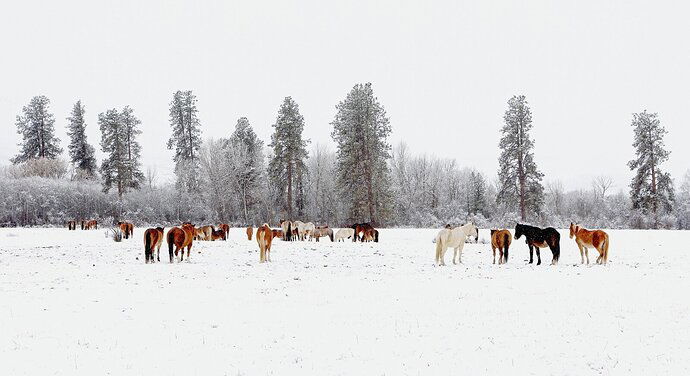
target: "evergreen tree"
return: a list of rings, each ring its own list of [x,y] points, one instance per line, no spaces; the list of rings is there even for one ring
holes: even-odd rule
[[[469,215],[485,214],[486,204],[486,180],[482,173],[475,170],[471,170],[467,182],[467,211]]]
[[[377,224],[385,221],[389,215],[392,206],[390,169],[387,162],[390,157],[391,148],[387,141],[391,128],[385,110],[375,97],[370,83],[355,85],[345,99],[336,106],[337,113],[332,123],[333,129],[332,136],[337,144],[337,155],[336,172],[338,188],[342,196],[347,198],[349,221],[369,221]]]
[[[138,189],[144,180],[144,175],[140,168],[140,146],[135,137],[142,132],[137,127],[142,123],[133,115],[133,111],[128,105],[120,112],[113,108],[105,113],[99,114],[99,125],[102,133],[101,146],[106,156],[101,165],[101,172],[103,176],[104,192],[115,186],[120,197],[130,189]]]
[[[292,219],[294,214],[301,218],[304,214],[305,204],[304,195],[303,180],[306,176],[307,170],[305,162],[308,156],[306,146],[309,141],[303,139],[304,120],[299,111],[299,105],[288,95],[279,109],[276,122],[273,126],[275,130],[271,137],[271,142],[269,146],[273,148],[273,157],[269,164],[269,176],[272,181],[279,189],[281,193],[281,202],[286,210],[287,217]],[[297,209],[296,213],[293,212],[293,207]]]
[[[235,130],[229,140],[230,145],[234,152],[241,154],[242,158],[235,158],[237,163],[231,163],[234,180],[237,182],[237,190],[238,200],[242,209],[245,223],[251,223],[250,216],[257,211],[258,200],[261,196],[261,178],[263,174],[263,142],[259,140],[246,117],[241,117],[237,122]]]
[[[497,202],[509,208],[517,208],[523,221],[527,219],[528,214],[539,215],[544,199],[544,189],[541,183],[543,175],[537,168],[533,155],[534,142],[530,139],[529,132],[532,127],[532,120],[531,111],[524,95],[512,97],[508,102],[508,108],[504,116],[504,125],[501,130],[502,136],[499,145],[501,152],[499,159],[499,190],[497,196]]]
[[[23,115],[18,115],[16,119],[17,133],[22,134],[22,141],[19,145],[21,149],[18,155],[11,159],[12,164],[18,164],[32,159],[39,158],[55,159],[58,155],[62,153],[62,149],[58,145],[60,140],[54,136],[54,116],[49,111],[50,100],[44,96],[36,96],[31,99],[28,105],[23,107]]]
[[[171,136],[167,144],[168,149],[174,149],[175,172],[177,176],[177,188],[192,192],[198,190],[199,184],[197,177],[199,169],[199,152],[202,142],[201,137],[200,122],[198,116],[198,110],[196,106],[197,100],[195,95],[190,91],[178,91],[173,94],[173,99],[170,104],[170,122],[172,130]]]
[[[637,171],[630,185],[631,189],[630,193],[633,206],[633,209],[640,210],[645,214],[653,214],[655,227],[658,227],[658,214],[671,212],[674,199],[674,188],[670,174],[661,170],[660,165],[669,159],[669,153],[665,148],[663,139],[667,131],[660,123],[656,113],[649,113],[645,111],[633,115],[634,141],[633,146],[636,152],[636,158],[628,162],[629,169]]]
[[[68,149],[71,163],[87,178],[94,177],[97,169],[96,160],[94,156],[95,152],[94,147],[89,144],[85,133],[86,124],[84,118],[85,109],[81,101],[77,101],[74,106],[72,111],[68,119],[68,134],[70,138],[70,142]]]

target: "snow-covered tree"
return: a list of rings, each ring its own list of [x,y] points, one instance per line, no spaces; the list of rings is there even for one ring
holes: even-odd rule
[[[50,100],[45,96],[34,96],[27,106],[22,107],[22,115],[16,116],[17,133],[22,135],[22,140],[20,144],[20,153],[10,160],[14,164],[18,164],[36,158],[41,158],[54,159],[63,152],[59,145],[60,140],[54,134],[54,116],[49,110]]]
[[[497,198],[498,202],[510,208],[515,208],[519,211],[521,220],[526,221],[529,215],[538,215],[541,211],[544,198],[544,189],[541,183],[543,175],[537,168],[533,154],[534,143],[529,134],[532,127],[532,114],[524,95],[512,97],[508,102],[508,108],[504,116],[504,125],[501,130],[502,135],[499,145],[501,152],[499,159],[499,188]]]
[[[228,141],[230,148],[226,150],[230,161],[230,169],[237,186],[237,196],[240,203],[244,221],[248,224],[252,223],[252,217],[255,216],[261,195],[262,184],[264,175],[263,167],[264,159],[262,149],[264,144],[257,136],[246,117],[241,117],[237,122],[235,130]]]
[[[669,153],[665,148],[663,137],[668,131],[661,125],[656,113],[649,113],[645,111],[633,114],[632,126],[634,130],[634,140],[633,144],[636,154],[636,158],[628,162],[629,169],[635,170],[635,174],[630,185],[630,193],[633,209],[641,210],[644,215],[652,215],[655,229],[659,224],[658,215],[669,213],[672,209],[674,198],[674,188],[670,174],[661,170],[660,165],[669,159]]]
[[[199,151],[201,147],[201,135],[200,122],[198,116],[197,99],[192,91],[178,91],[174,93],[170,106],[169,116],[172,133],[167,145],[168,149],[174,149],[175,172],[177,176],[177,188],[192,192],[198,190]]]
[[[84,117],[85,112],[85,108],[79,99],[75,104],[69,117],[67,118],[68,122],[68,129],[67,133],[70,138],[70,142],[68,146],[70,161],[79,172],[76,175],[88,178],[96,176],[97,166],[94,147],[88,143],[85,131],[86,125]]]
[[[117,192],[120,197],[130,189],[138,189],[144,180],[144,175],[140,168],[140,146],[136,138],[141,132],[138,128],[141,123],[134,115],[131,107],[127,106],[119,112],[114,108],[98,115],[100,129],[102,134],[101,145],[102,150],[106,155],[101,165],[101,173],[103,177],[103,188],[106,193],[115,185]]]
[[[332,123],[333,127],[332,136],[337,144],[337,154],[336,173],[338,186],[341,197],[349,204],[348,217],[350,221],[381,223],[386,221],[392,207],[392,201],[390,185],[390,172],[388,164],[391,149],[387,139],[391,132],[390,122],[383,107],[373,93],[371,83],[355,85],[343,101],[336,106],[337,113]]]
[[[292,98],[287,96],[279,109],[269,147],[273,148],[273,155],[270,161],[268,172],[273,184],[281,190],[281,198],[280,203],[285,209],[287,218],[303,217],[305,213],[305,194],[303,182],[306,177],[307,171],[305,162],[308,156],[306,146],[309,141],[303,138],[304,120],[299,111],[299,106]]]
[[[679,192],[677,199],[676,209],[678,221],[678,227],[681,229],[690,229],[690,169],[685,174],[682,183],[680,187]]]
[[[482,215],[486,214],[486,198],[487,184],[486,179],[482,173],[476,170],[472,169],[467,177],[466,184],[467,184],[466,191],[467,191],[466,196],[467,210],[468,214],[473,215],[482,214]]]
[[[335,172],[335,153],[322,144],[316,144],[312,150],[308,162],[309,175],[308,196],[308,212],[309,216],[315,223],[322,224],[338,225],[338,212],[340,208],[340,204],[334,178]]]

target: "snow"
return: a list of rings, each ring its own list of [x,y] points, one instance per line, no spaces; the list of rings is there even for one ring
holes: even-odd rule
[[[464,265],[452,265],[452,249],[446,255],[447,267],[433,266],[435,229],[382,229],[380,243],[274,242],[271,264],[259,264],[256,241],[247,241],[244,229],[232,229],[228,242],[195,242],[190,262],[169,264],[165,242],[161,250],[161,264],[144,265],[142,229],[136,228],[134,238],[117,244],[104,236],[105,230],[88,231],[59,229],[0,229],[0,375],[77,374],[147,375],[382,374],[493,374],[626,375],[631,374],[678,375],[690,372],[690,327],[687,231],[612,231],[609,266],[581,266],[576,245],[563,230],[561,264],[550,267],[551,253],[544,250],[542,266],[527,265],[528,252],[523,240],[513,242],[508,265],[494,265],[488,244],[467,244],[463,254]],[[480,230],[480,239],[488,239],[488,230]]]

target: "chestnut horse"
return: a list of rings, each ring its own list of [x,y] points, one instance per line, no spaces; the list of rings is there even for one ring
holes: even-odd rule
[[[543,229],[532,226],[517,223],[515,230],[515,240],[519,239],[524,234],[526,238],[526,244],[528,245],[530,252],[530,259],[529,264],[533,263],[533,251],[536,249],[538,260],[537,266],[541,264],[540,252],[540,248],[544,248],[549,247],[552,252],[553,257],[551,265],[556,265],[558,262],[560,254],[560,233],[554,228],[550,227]]]
[[[217,229],[219,230],[213,230],[211,234],[211,239],[212,241],[221,240],[226,240],[225,232],[221,229]]]
[[[267,261],[271,261],[270,255],[270,251],[273,235],[272,231],[267,223],[257,229],[256,239],[260,249],[260,263],[263,263]]]
[[[225,235],[223,239],[223,240],[227,240],[227,238],[229,234],[229,225],[224,223],[219,225],[219,228],[224,231]]]
[[[580,226],[581,225],[571,223],[569,228],[570,232],[569,236],[572,240],[574,236],[581,254],[582,263],[584,264],[586,255],[587,261],[589,265],[588,248],[595,248],[599,252],[599,256],[596,261],[597,264],[606,264],[608,259],[609,237],[607,233],[601,230],[588,230]]]
[[[134,234],[134,226],[132,223],[126,222],[118,222],[119,227],[122,232],[125,239],[127,239]]]
[[[503,229],[499,230],[497,229],[490,230],[491,236],[491,243],[493,254],[493,264],[495,264],[496,251],[498,248],[499,254],[499,264],[503,264],[508,262],[508,254],[512,236],[508,229]]]
[[[169,251],[170,263],[173,263],[173,246],[174,248],[174,255],[177,256],[181,249],[179,262],[183,261],[184,255],[184,248],[187,247],[187,256],[189,260],[195,232],[194,224],[186,223],[180,227],[174,227],[169,230],[167,234],[167,240]]]
[[[351,226],[355,233],[354,232],[353,242],[356,242],[357,240],[364,241],[364,236],[368,233],[372,237],[374,242],[378,242],[378,233],[373,227],[370,223],[358,223]]]
[[[246,228],[246,232],[248,240],[251,241],[252,239],[253,231],[253,227],[251,226],[249,226]]]
[[[283,239],[283,234],[282,230],[278,229],[272,229],[272,232],[273,238],[278,238]]]
[[[81,228],[82,230],[86,230],[97,229],[98,227],[98,222],[95,220],[90,220],[88,221],[81,221]]]
[[[164,227],[148,228],[144,234],[145,256],[145,261],[148,265],[149,262],[154,263],[154,250],[155,248],[157,261],[160,262],[160,247],[161,247],[164,235]]]

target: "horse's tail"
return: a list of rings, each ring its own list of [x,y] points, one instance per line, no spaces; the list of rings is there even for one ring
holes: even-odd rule
[[[441,258],[442,246],[443,241],[441,237],[441,234],[438,234],[435,240],[436,246],[436,264],[439,264]]]
[[[170,261],[172,264],[173,260],[173,245],[174,235],[172,229],[168,232],[167,237],[168,246],[169,252]]]
[[[332,243],[334,240],[334,234],[332,229],[330,229],[328,234],[331,241]]]
[[[504,262],[506,262],[507,264],[508,258],[509,247],[510,241],[510,235],[511,234],[508,233],[504,234]]]
[[[603,246],[602,244],[603,252],[603,263],[606,264],[608,259],[609,239],[609,238],[608,234],[605,234],[604,241]]]
[[[152,260],[151,243],[151,239],[152,233],[147,231],[145,234],[145,256],[146,262],[148,262],[150,257]]]

